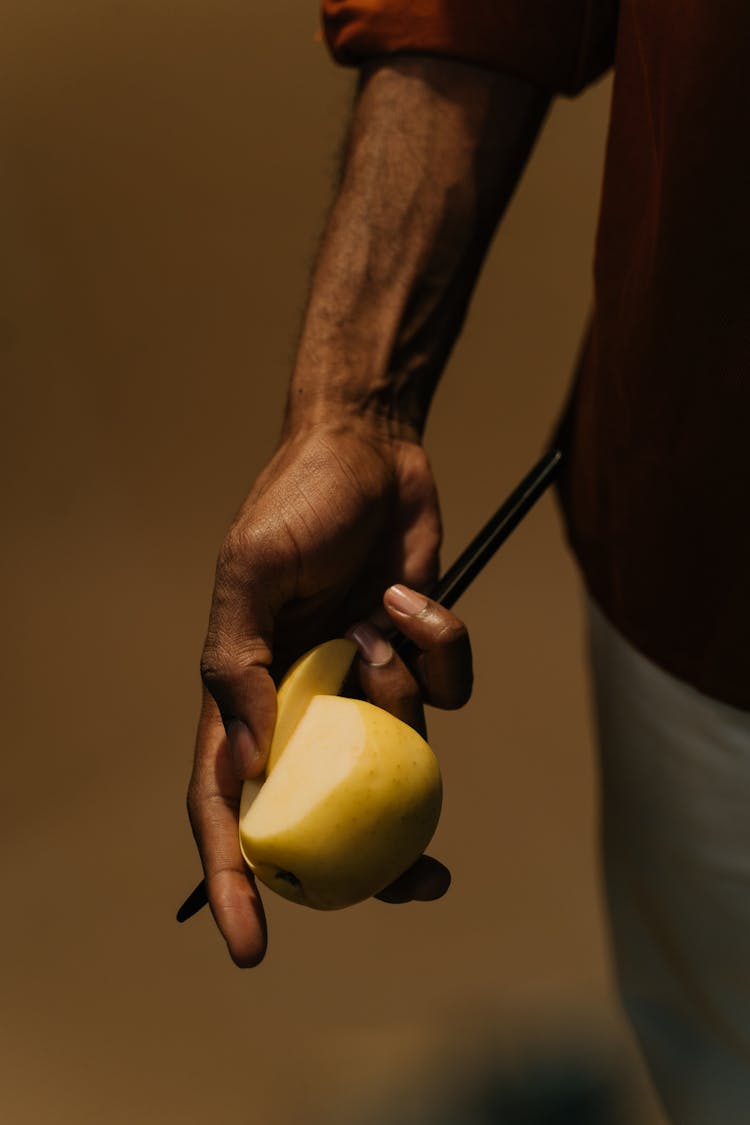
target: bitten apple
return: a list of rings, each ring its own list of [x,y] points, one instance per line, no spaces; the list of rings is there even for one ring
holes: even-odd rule
[[[414,729],[371,703],[338,696],[357,648],[349,640],[335,640],[314,648],[295,664],[279,687],[277,720],[264,781],[244,783],[240,818],[240,844],[247,864],[261,881],[288,899],[320,910],[339,909],[359,902],[382,890],[416,861],[430,841],[439,820],[442,791],[438,762],[427,743]]]

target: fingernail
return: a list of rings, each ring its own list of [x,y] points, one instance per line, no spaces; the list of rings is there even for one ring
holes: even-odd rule
[[[414,616],[422,612],[428,604],[427,598],[405,586],[398,584],[389,587],[384,598],[390,606],[405,615]]]
[[[386,665],[393,657],[393,648],[377,629],[367,622],[360,622],[349,630],[347,635],[356,643],[362,657],[367,664],[376,667]]]
[[[257,761],[259,756],[258,750],[254,739],[247,725],[241,719],[232,719],[227,723],[226,728],[227,737],[235,771],[241,779],[247,778]]]

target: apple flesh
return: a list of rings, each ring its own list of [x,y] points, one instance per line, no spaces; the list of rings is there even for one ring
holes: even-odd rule
[[[245,783],[240,816],[240,842],[246,862],[260,880],[288,899],[320,910],[340,909],[373,896],[404,872],[422,854],[438,824],[442,792],[439,765],[427,742],[415,731],[389,713],[369,703],[337,696],[357,649],[350,641],[331,641],[314,649],[293,666],[279,689],[277,722],[264,781]]]

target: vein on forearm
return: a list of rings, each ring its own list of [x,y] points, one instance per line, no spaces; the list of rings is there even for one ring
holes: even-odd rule
[[[365,72],[349,132],[342,181],[317,258],[290,396],[289,418],[337,403],[358,411],[394,416],[408,428],[421,432],[432,393],[460,327],[487,245],[518,178],[546,108],[547,96],[523,81],[465,65],[429,58],[399,58],[374,64]]]

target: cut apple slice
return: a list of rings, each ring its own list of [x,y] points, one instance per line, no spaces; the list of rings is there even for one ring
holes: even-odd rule
[[[338,695],[351,666],[357,647],[351,640],[342,638],[329,641],[317,646],[301,657],[286,673],[279,688],[277,700],[277,717],[266,769],[267,776],[271,773],[282,750],[288,743],[297,725],[314,697],[318,695]]]
[[[350,668],[356,651],[356,645],[347,638],[331,640],[315,647],[297,660],[285,675],[277,692],[277,717],[266,766],[265,777],[269,776],[299,722],[313,698],[319,694],[338,695]],[[258,794],[264,779],[254,779],[244,782],[241,795],[240,816],[241,822]],[[240,841],[246,863],[247,859],[240,835]]]

